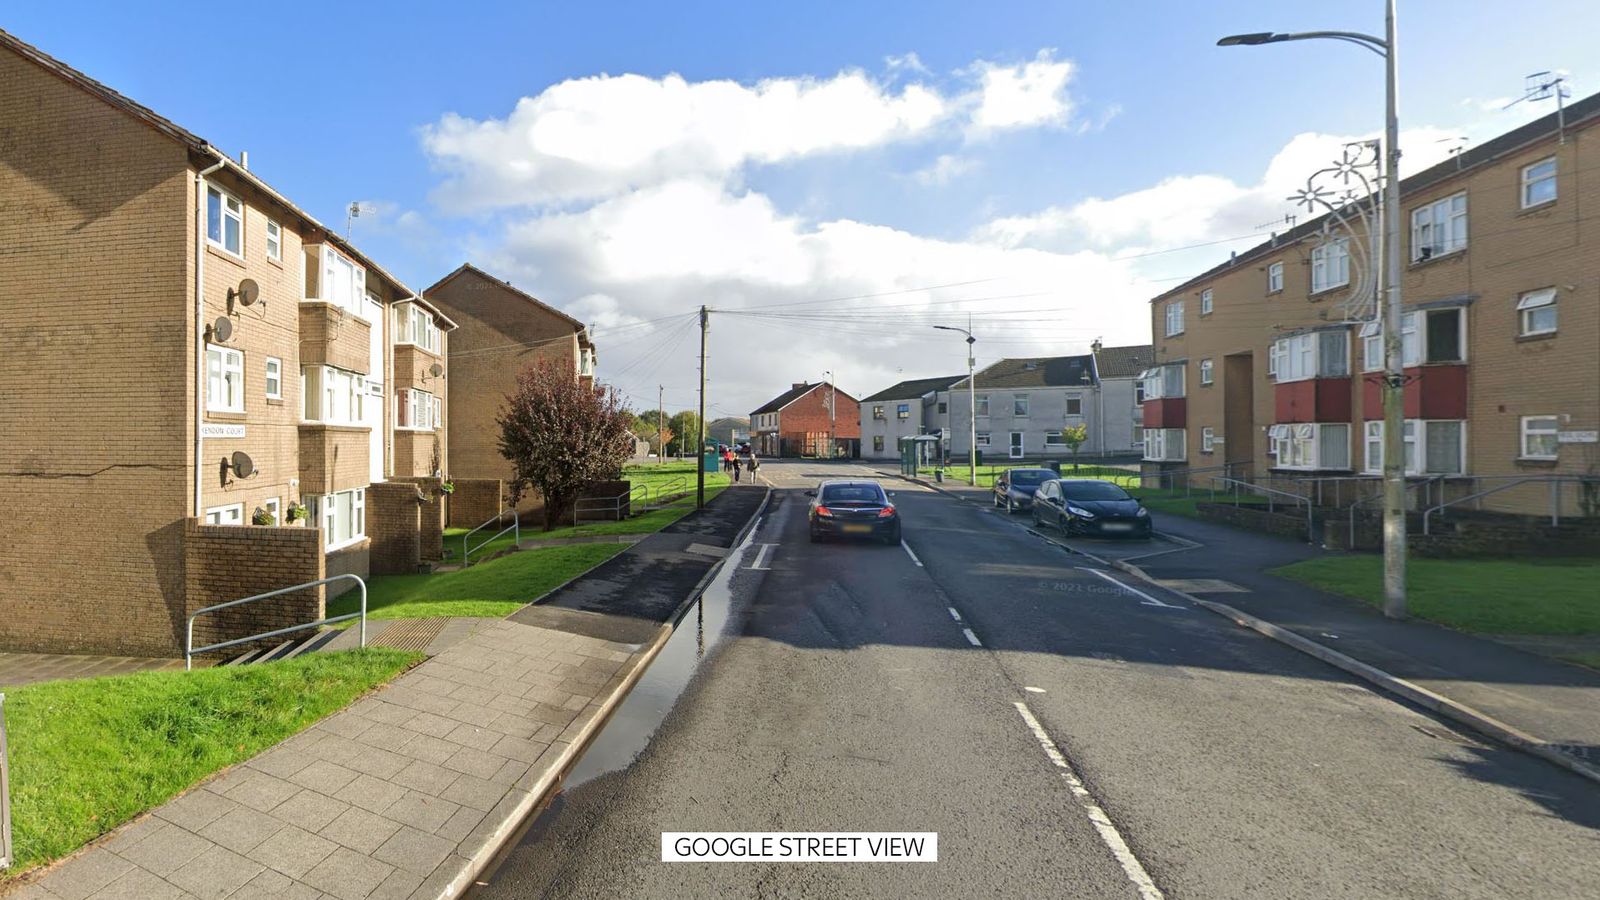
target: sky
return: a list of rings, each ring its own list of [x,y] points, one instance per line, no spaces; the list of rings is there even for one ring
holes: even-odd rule
[[[416,290],[468,260],[593,325],[601,377],[637,407],[694,408],[700,305],[710,306],[708,416],[743,415],[795,382],[835,378],[841,390],[861,397],[903,380],[964,371],[963,338],[931,326],[973,324],[979,367],[1004,357],[1081,354],[1096,337],[1109,346],[1150,342],[1149,298],[1286,228],[1287,197],[1349,141],[1374,135],[1383,125],[1382,67],[1376,56],[1337,41],[1218,49],[1215,39],[1230,32],[1336,30],[1383,32],[1382,2],[1105,2],[515,3],[346,3],[299,7],[57,2],[0,5],[0,27],[145,104],[228,152],[249,151],[251,169],[323,222],[342,225],[351,202],[363,204],[351,240]],[[1507,4],[1399,0],[1402,171],[1415,171],[1554,109],[1550,101],[1514,104],[1529,72],[1563,71],[1578,98],[1600,90],[1600,3],[1550,0],[1529,16],[1510,15]]]

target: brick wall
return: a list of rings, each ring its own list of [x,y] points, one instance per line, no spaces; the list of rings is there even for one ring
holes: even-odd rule
[[[300,490],[303,495],[323,494],[367,485],[369,480],[370,429],[359,427],[305,424],[299,426],[299,466],[301,478]]]
[[[444,434],[432,431],[416,431],[405,429],[396,429],[393,433],[393,451],[394,455],[393,476],[399,478],[430,477],[434,471],[432,465],[437,451],[442,466]]]
[[[321,529],[294,527],[206,526],[193,518],[184,522],[186,616],[203,607],[323,578],[325,569]],[[195,624],[194,644],[203,645],[321,619],[324,614],[324,588],[313,588],[202,616]]]
[[[410,484],[421,490],[425,499],[419,506],[419,552],[422,561],[436,561],[443,558],[444,500],[445,496],[440,488],[443,479],[428,477],[405,477],[393,479],[395,483]]]
[[[454,478],[455,491],[446,500],[448,526],[472,528],[501,515],[504,510],[503,483],[497,479],[477,479]]]
[[[372,374],[370,336],[372,325],[328,302],[306,301],[299,303],[299,360],[302,365],[327,365],[363,374]]]
[[[373,575],[410,574],[417,572],[420,561],[420,533],[421,527],[420,506],[415,485],[396,482],[373,483],[367,490],[367,529],[370,542],[370,567]]]
[[[1268,511],[1265,507],[1239,506],[1223,503],[1201,502],[1195,505],[1202,519],[1238,527],[1297,539],[1303,541],[1307,540],[1307,520],[1303,511],[1297,514],[1291,513]]]
[[[609,520],[614,521],[624,519],[631,515],[631,500],[627,497],[623,496],[620,502],[620,511],[611,504],[617,497],[628,494],[631,488],[631,482],[627,480],[609,480],[594,483],[585,488],[580,494],[580,499],[595,501],[584,505],[585,509],[579,514],[579,519],[585,521]]]
[[[834,436],[839,439],[860,439],[860,402],[841,391],[837,395],[837,420],[830,420],[828,401],[833,392],[828,386],[824,385],[799,398],[780,411],[778,428],[785,440],[799,440],[798,436],[808,433],[829,434],[831,421]]]

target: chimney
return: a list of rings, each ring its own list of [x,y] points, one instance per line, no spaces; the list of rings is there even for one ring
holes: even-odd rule
[[[808,386],[806,382],[802,382],[800,383],[792,383],[792,390],[799,390]]]
[[[240,167],[248,171],[249,167],[249,158],[247,150],[241,150],[239,156],[239,163]]]
[[[1091,353],[1096,356],[1101,352],[1103,346],[1100,338],[1097,337],[1091,344]]]

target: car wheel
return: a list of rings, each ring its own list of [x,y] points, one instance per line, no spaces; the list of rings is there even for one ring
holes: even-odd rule
[[[1007,515],[1014,515],[1016,511],[1015,504],[1013,498],[1008,495],[1006,499],[1005,506]]]

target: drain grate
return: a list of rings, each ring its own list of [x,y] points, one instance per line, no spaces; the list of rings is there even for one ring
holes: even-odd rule
[[[447,620],[440,618],[393,623],[369,642],[370,645],[403,650],[424,651],[442,631]]]

